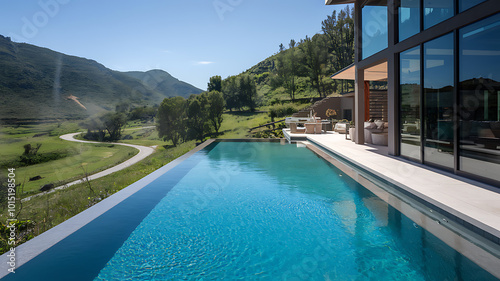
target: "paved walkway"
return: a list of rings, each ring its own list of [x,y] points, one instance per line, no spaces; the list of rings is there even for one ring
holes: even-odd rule
[[[425,200],[470,224],[497,237],[495,238],[489,237],[499,243],[500,231],[500,188],[495,187],[416,163],[394,156],[388,155],[387,147],[371,145],[359,145],[345,139],[345,135],[331,132],[316,135],[310,134],[290,134],[288,129],[285,129],[285,134],[294,138],[305,138],[347,159],[358,166],[399,186],[409,192]]]
[[[105,170],[89,176],[88,177],[89,180],[92,180],[108,175],[126,168],[142,160],[153,153],[155,149],[154,147],[149,147],[129,144],[121,143],[108,143],[110,144],[121,145],[135,148],[139,150],[139,153],[127,160],[115,166]],[[80,179],[52,189],[48,191],[24,198],[22,201],[27,201],[34,197],[36,197],[63,189],[73,185],[82,183],[84,180]],[[69,141],[85,143],[102,143],[100,142],[79,140],[74,138],[77,135],[82,133],[73,133],[60,136],[61,139]]]

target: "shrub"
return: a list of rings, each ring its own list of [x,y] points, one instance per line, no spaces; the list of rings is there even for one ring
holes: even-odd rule
[[[275,118],[279,118],[289,116],[296,112],[297,112],[297,108],[292,104],[286,104],[282,105],[275,105],[271,107],[268,113],[273,123]]]

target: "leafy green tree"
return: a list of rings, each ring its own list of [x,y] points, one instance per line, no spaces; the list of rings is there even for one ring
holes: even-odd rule
[[[218,91],[212,91],[208,93],[208,118],[211,124],[215,130],[218,135],[218,133],[223,121],[224,103],[224,99],[222,93]]]
[[[242,105],[248,107],[250,111],[254,112],[257,106],[257,93],[255,81],[248,75],[242,75],[239,80],[239,94],[240,100]]]
[[[154,118],[157,114],[157,107],[145,106],[141,107],[133,108],[129,113],[129,120],[140,120],[144,121],[153,120]]]
[[[109,140],[114,141],[119,140],[123,131],[124,125],[126,124],[127,118],[125,114],[118,112],[108,112],[101,117],[102,123],[104,126],[109,135]]]
[[[127,113],[129,111],[130,107],[130,104],[131,103],[123,101],[125,102],[121,102],[115,106],[115,110],[116,112]]]
[[[290,77],[288,81],[285,83],[285,87],[288,91],[293,102],[295,98],[295,93],[297,89],[296,81],[296,77],[299,73],[300,65],[298,57],[298,53],[296,49],[296,42],[292,39],[289,44],[289,48],[287,57],[287,61],[289,68],[290,73]]]
[[[300,54],[297,49],[295,40],[292,39],[289,44],[289,49],[285,51],[283,44],[280,44],[280,50],[276,57],[276,71],[278,78],[274,87],[278,86],[283,86],[289,95],[292,102],[295,98],[295,95],[297,88],[296,80],[300,70],[299,56]]]
[[[279,44],[279,52],[276,56],[276,69],[277,79],[275,79],[273,87],[275,88],[279,86],[283,86],[285,89],[286,87],[287,81],[289,80],[291,75],[289,66],[288,66],[286,58],[286,53],[285,55],[286,50],[283,44]]]
[[[348,5],[346,8],[340,11],[338,14],[334,10],[332,15],[327,17],[322,23],[322,29],[323,33],[326,38],[326,47],[328,51],[328,68],[330,73],[334,73],[341,70],[354,62],[354,28],[353,11]],[[348,82],[341,80],[340,92],[347,91],[349,86],[353,82]]]
[[[227,108],[231,111],[234,109],[241,109],[242,105],[239,95],[238,96],[239,88],[237,78],[236,76],[231,76],[227,78],[222,82],[222,91],[224,100]]]
[[[308,76],[310,80],[312,86],[318,93],[320,97],[325,97],[327,94],[328,87],[324,80],[325,76],[325,65],[326,61],[327,53],[325,49],[322,45],[322,38],[319,36],[315,36],[311,38],[307,36],[302,42],[300,46],[301,49],[304,54],[303,63],[307,70]]]
[[[87,129],[87,132],[84,136],[85,139],[92,140],[101,141],[99,142],[105,141],[106,129],[100,117],[94,117],[86,121],[81,124],[83,128]]]
[[[187,101],[182,97],[171,97],[163,100],[163,101],[158,109],[157,124],[158,135],[166,140],[171,140],[174,146],[181,142],[185,136],[186,120],[185,122],[186,114],[186,109]]]
[[[207,93],[205,92],[197,96],[191,96],[188,101],[188,107],[187,111],[188,121],[188,127],[191,135],[197,140],[203,141],[205,134],[210,133],[210,128],[208,120],[208,100]]]
[[[210,78],[207,89],[208,92],[215,91],[222,92],[222,81],[221,76],[219,76],[218,75]]]

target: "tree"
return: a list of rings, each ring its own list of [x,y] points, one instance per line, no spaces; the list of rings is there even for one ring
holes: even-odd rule
[[[84,136],[85,139],[92,140],[101,141],[99,142],[105,141],[106,130],[104,125],[100,117],[95,117],[85,121],[82,125],[81,123],[82,127],[86,128],[87,132]]]
[[[248,75],[243,75],[240,77],[239,84],[239,94],[240,100],[242,105],[248,107],[250,111],[255,111],[257,104],[257,93],[255,81]]]
[[[335,10],[332,15],[327,17],[322,23],[322,31],[326,38],[326,45],[328,52],[328,66],[330,73],[334,73],[344,68],[353,63],[354,59],[354,29],[353,10],[348,6],[337,14]],[[343,92],[345,83],[343,79],[340,91]]]
[[[295,82],[296,78],[296,77],[299,73],[299,69],[300,65],[298,61],[298,58],[295,46],[296,42],[292,39],[289,44],[289,48],[288,53],[287,60],[286,60],[289,66],[290,75],[289,80],[285,83],[286,87],[285,87],[288,91],[293,102],[295,98],[295,93],[297,89],[297,86]]]
[[[222,91],[224,100],[227,108],[231,111],[234,109],[241,109],[242,105],[241,106],[241,101],[238,94],[239,88],[237,78],[236,76],[231,76],[227,78],[222,82]]]
[[[121,102],[115,106],[115,110],[116,112],[127,113],[129,111],[130,107],[130,103],[128,102]]]
[[[104,126],[110,137],[108,138],[112,141],[115,141],[120,139],[121,138],[122,130],[125,124],[126,124],[127,118],[125,114],[118,112],[108,112],[101,117],[102,123]]]
[[[157,117],[158,121],[157,128],[159,136],[160,137],[164,138],[164,140],[171,140],[175,147],[184,138],[185,132],[186,100],[182,97],[165,98],[158,109],[158,115]]]
[[[198,140],[203,141],[205,134],[210,132],[210,129],[208,121],[208,110],[207,112],[208,104],[207,106],[208,100],[207,93],[205,92],[197,96],[191,96],[188,101],[188,107],[187,111],[188,121],[188,126],[191,136]]]
[[[215,91],[222,92],[222,81],[221,76],[219,76],[218,75],[210,78],[207,89],[208,92]]]
[[[144,107],[139,107],[131,109],[128,116],[129,120],[140,120],[144,121],[153,120],[157,114],[157,107],[147,106],[142,106]]]
[[[279,86],[283,86],[289,93],[290,97],[292,100],[294,99],[293,92],[288,91],[289,89],[289,80],[290,82],[292,76],[289,64],[288,63],[286,56],[286,51],[283,44],[280,44],[279,48],[279,52],[276,57],[276,68],[277,80],[275,80],[275,87]]]
[[[300,46],[301,49],[304,54],[303,63],[307,70],[308,75],[311,82],[311,86],[317,91],[320,97],[325,97],[327,94],[327,86],[324,79],[325,66],[327,53],[325,49],[322,45],[322,40],[320,36],[315,36],[311,38],[307,36],[302,42]]]
[[[291,100],[294,101],[296,91],[298,90],[298,86],[296,82],[297,78],[301,73],[300,55],[301,54],[298,49],[295,40],[291,39],[289,45],[289,49],[285,50],[283,44],[279,45],[280,50],[276,57],[276,69],[277,79],[273,80],[274,85],[271,85],[275,88],[281,86],[284,88],[289,95]]]
[[[208,120],[209,118],[211,124],[215,130],[218,135],[219,131],[219,130],[223,121],[224,103],[224,99],[222,93],[217,91],[212,91],[208,93]]]

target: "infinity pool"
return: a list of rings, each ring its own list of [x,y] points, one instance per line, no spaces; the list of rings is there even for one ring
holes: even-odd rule
[[[13,274],[6,276],[4,280],[497,280],[496,278],[444,243],[308,149],[268,142],[222,142],[210,144],[121,203],[21,267]]]

